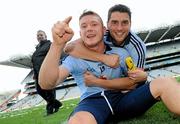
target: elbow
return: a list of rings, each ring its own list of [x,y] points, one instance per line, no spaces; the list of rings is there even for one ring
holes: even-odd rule
[[[70,53],[74,50],[75,44],[75,43],[69,43],[65,46],[64,51],[67,55],[68,54]]]
[[[77,45],[81,44],[82,40],[79,38],[80,39],[76,39],[76,40],[71,42],[67,44],[66,45],[64,49],[64,51],[67,55],[68,54],[72,53]]]
[[[49,90],[54,89],[56,85],[52,85],[56,83],[50,83],[43,81],[45,82],[40,81],[38,82],[41,88],[45,90]]]
[[[45,85],[45,84],[40,81],[38,83],[42,90],[43,88],[44,90],[49,88]]]
[[[44,73],[49,71],[44,71],[40,70],[39,77],[38,78],[38,82],[41,88],[47,90],[48,90],[52,89],[56,87],[56,83],[58,79],[58,73]]]
[[[56,82],[57,82],[56,78],[52,78],[48,77],[50,78],[45,78],[41,75],[39,75],[39,81],[38,82],[41,88],[45,90],[47,90],[54,89],[56,86]],[[45,77],[46,77],[46,76],[45,75]]]

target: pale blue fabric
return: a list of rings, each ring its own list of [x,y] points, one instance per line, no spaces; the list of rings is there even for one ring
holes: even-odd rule
[[[83,73],[87,71],[87,70],[89,71],[98,77],[102,76],[106,76],[108,80],[109,79],[112,79],[120,77],[124,77],[122,76],[126,75],[127,69],[125,62],[125,58],[129,56],[128,52],[125,49],[121,48],[117,48],[109,51],[106,51],[106,54],[116,54],[120,55],[120,66],[115,69],[113,68],[111,68],[100,62],[97,62],[85,60],[77,58],[70,56],[69,56],[63,61],[62,66],[69,70],[69,71],[72,75],[74,77],[75,81],[81,92],[81,100],[91,95],[95,94],[104,90],[106,90],[105,89],[98,87],[89,87],[85,86],[84,81]]]

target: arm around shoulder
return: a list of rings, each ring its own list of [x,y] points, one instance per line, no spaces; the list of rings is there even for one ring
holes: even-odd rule
[[[98,53],[87,49],[84,45],[82,39],[78,38],[80,39],[78,39],[67,44],[66,45],[64,49],[64,52],[71,55],[72,56],[83,59],[94,61],[99,61],[111,67],[113,67],[113,68],[118,66],[119,64],[119,56],[114,54],[110,55],[107,55],[102,53]]]

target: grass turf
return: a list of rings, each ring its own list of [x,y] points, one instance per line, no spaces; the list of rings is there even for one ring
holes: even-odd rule
[[[15,112],[1,113],[0,116],[0,123],[3,124],[65,124],[68,117],[71,112],[76,105],[78,103],[79,99],[74,99],[72,100],[64,101],[63,104],[63,108],[62,108],[56,113],[52,115],[48,116],[44,116],[45,114],[45,106],[41,106],[23,110],[13,111]],[[169,112],[163,104],[164,103],[160,102],[156,104],[151,108],[142,116],[132,119],[130,119],[126,121],[122,121],[119,123],[128,124],[171,124],[179,124],[180,122],[180,118]]]

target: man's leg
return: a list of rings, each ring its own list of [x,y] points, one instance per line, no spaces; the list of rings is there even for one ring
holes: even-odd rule
[[[55,108],[54,112],[58,112],[59,109],[62,105],[62,103],[56,99],[54,101],[54,110]]]
[[[53,96],[53,100],[52,98],[53,103],[52,104],[54,105],[52,105],[54,109],[54,112],[58,112],[60,107],[63,105],[60,101],[56,99],[56,90],[54,89],[52,89],[51,93],[48,93],[54,95]],[[49,96],[52,97],[51,95]]]
[[[150,83],[150,90],[155,99],[161,99],[163,102],[167,107],[170,111],[176,114],[180,115],[180,85],[176,80],[175,78],[171,77],[168,77],[164,78],[158,78],[154,80]]]
[[[46,109],[47,115],[53,114],[53,109],[54,109],[52,105],[50,105],[52,104],[47,102]]]
[[[42,89],[38,83],[36,81],[36,88],[37,92],[47,103],[46,107],[47,115],[53,114],[54,110],[53,111],[54,107],[54,104],[55,96],[54,92],[56,91],[52,90],[46,90]]]
[[[80,112],[75,113],[70,119],[69,118],[68,124],[97,124],[96,120],[93,115],[89,112],[82,111]]]
[[[47,102],[46,94],[45,90],[43,90],[37,82],[36,80],[36,89],[38,94]]]
[[[110,99],[112,99],[111,103],[115,114],[115,116],[112,116],[113,120],[118,121],[127,119],[139,116],[145,113],[148,109],[154,105],[157,101],[152,95],[150,91],[150,87],[149,84],[145,84],[127,93],[116,93],[118,94]],[[112,120],[111,118],[110,120]]]
[[[100,124],[105,124],[106,121],[108,117],[111,113],[111,111],[108,106],[105,99],[101,95],[100,93],[97,93],[81,101],[78,105],[74,110],[72,114],[70,115],[69,124]]]
[[[58,112],[59,109],[62,105],[62,103],[56,99],[56,93],[55,89],[51,89],[53,90],[44,90],[45,95],[44,95],[46,99],[47,103],[48,102],[50,110],[52,109],[50,108],[53,108],[53,112]]]

